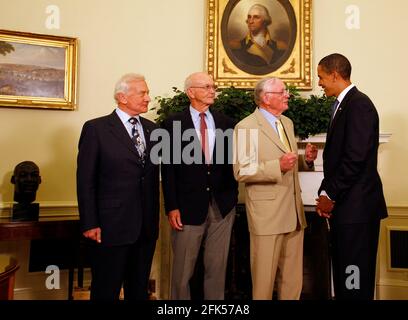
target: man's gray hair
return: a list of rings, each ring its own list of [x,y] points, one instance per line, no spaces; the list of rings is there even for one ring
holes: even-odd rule
[[[251,10],[256,8],[260,10],[261,11],[261,15],[264,21],[264,25],[267,26],[268,26],[272,23],[272,19],[267,8],[264,6],[260,4],[254,4],[253,7],[252,5],[248,11],[248,12]]]
[[[184,90],[186,93],[188,89],[194,85],[194,82],[197,76],[204,73],[205,72],[195,72],[191,74],[185,79],[184,86]]]
[[[254,93],[254,99],[257,106],[258,104],[258,107],[261,100],[261,95],[264,90],[266,83],[271,82],[271,84],[274,84],[281,79],[279,79],[275,77],[267,77],[258,81],[255,86]]]
[[[129,83],[133,81],[145,81],[145,77],[142,75],[134,73],[130,73],[123,75],[116,84],[115,86],[114,93],[114,97],[117,102],[117,94],[120,93],[127,94],[129,89]]]

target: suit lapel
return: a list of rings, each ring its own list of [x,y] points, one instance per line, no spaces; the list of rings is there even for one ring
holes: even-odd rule
[[[182,132],[183,132],[188,129],[195,129],[191,115],[189,107],[184,110],[181,123],[182,128]],[[198,138],[197,134],[196,137]]]
[[[264,135],[276,145],[284,152],[286,153],[287,151],[285,147],[281,141],[277,133],[272,127],[271,125],[265,118],[261,113],[258,108],[254,111],[254,114],[257,120],[259,128]]]
[[[126,129],[118,116],[115,111],[113,111],[109,118],[110,129],[112,133],[118,140],[121,143],[131,152],[136,156],[136,160],[141,164],[141,162],[138,154],[134,144],[129,135]]]
[[[194,143],[198,143],[199,147],[201,151],[202,159],[203,163],[205,163],[205,156],[201,146],[201,140],[199,136],[198,135],[193,122],[190,111],[190,110],[189,106],[184,112],[181,120],[182,136],[186,130],[193,130],[193,137],[188,141],[182,141],[182,143],[183,149],[187,144]]]
[[[217,130],[217,129],[221,129],[223,130],[225,129],[222,122],[221,118],[217,112],[213,111],[210,110],[211,114],[213,117],[215,126],[215,130]],[[217,158],[216,152],[217,148],[217,136],[216,131],[215,132],[215,138],[213,150],[211,157],[213,162],[215,162]],[[225,143],[224,146],[225,148]]]
[[[147,120],[140,116],[139,117],[140,121],[142,126],[145,139],[146,147],[146,154],[149,155],[152,147],[152,143],[150,139],[151,131],[149,127],[150,127],[147,121]]]
[[[338,122],[339,118],[341,118],[344,112],[349,105],[349,101],[353,95],[357,92],[358,92],[358,89],[354,86],[353,88],[349,90],[340,104],[333,119],[328,131],[327,137],[327,141],[326,144],[330,139],[334,128]]]

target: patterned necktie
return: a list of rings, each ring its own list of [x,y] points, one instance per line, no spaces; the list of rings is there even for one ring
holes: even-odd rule
[[[200,127],[201,143],[203,152],[205,156],[206,163],[209,164],[210,162],[210,158],[208,142],[208,135],[206,121],[205,123],[205,118],[206,114],[204,113],[200,113]]]
[[[276,126],[278,131],[279,137],[281,141],[289,153],[291,150],[291,148],[286,134],[282,124],[280,120],[278,118],[276,121]]]
[[[146,148],[142,138],[139,133],[138,128],[137,130],[137,125],[139,122],[137,118],[132,117],[128,120],[132,125],[132,131],[131,133],[132,137],[132,141],[133,141],[135,145],[143,165],[145,164],[146,152]]]

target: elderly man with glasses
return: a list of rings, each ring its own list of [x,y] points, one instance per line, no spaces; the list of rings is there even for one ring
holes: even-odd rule
[[[234,165],[234,175],[237,180],[245,184],[246,207],[250,236],[250,255],[253,292],[253,299],[272,299],[276,281],[277,299],[299,300],[302,288],[303,260],[303,239],[306,222],[301,196],[298,175],[298,170],[313,170],[313,163],[317,156],[317,147],[308,144],[304,155],[298,155],[297,145],[292,121],[281,114],[288,108],[289,93],[280,79],[274,78],[264,78],[257,83],[255,89],[255,101],[258,107],[254,112],[236,125],[234,135],[234,150],[236,158]]]
[[[223,114],[210,110],[210,106],[214,103],[216,89],[212,78],[207,73],[199,72],[189,75],[185,81],[185,91],[190,101],[190,105],[187,109],[168,118],[163,125],[170,135],[170,154],[169,161],[165,161],[166,155],[163,156],[162,172],[165,207],[172,230],[173,264],[171,286],[171,299],[179,299],[186,300],[191,299],[189,282],[192,277],[201,245],[204,249],[204,300],[219,300],[224,299],[225,278],[231,233],[235,215],[235,208],[238,193],[237,184],[234,179],[231,161],[232,149],[232,137],[234,122]]]

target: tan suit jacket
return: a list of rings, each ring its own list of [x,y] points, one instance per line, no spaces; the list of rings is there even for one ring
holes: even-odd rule
[[[281,173],[279,158],[287,152],[278,135],[260,111],[256,109],[252,114],[237,124],[234,131],[234,175],[237,181],[245,183],[246,206],[249,230],[253,235],[273,235],[291,232],[297,229],[298,222],[302,229],[307,226],[301,198],[301,192],[298,177],[298,170],[314,170],[308,167],[303,156],[299,156],[297,167],[285,173]],[[293,124],[289,118],[281,115],[281,120],[293,152],[297,153],[297,143],[294,135]]]

